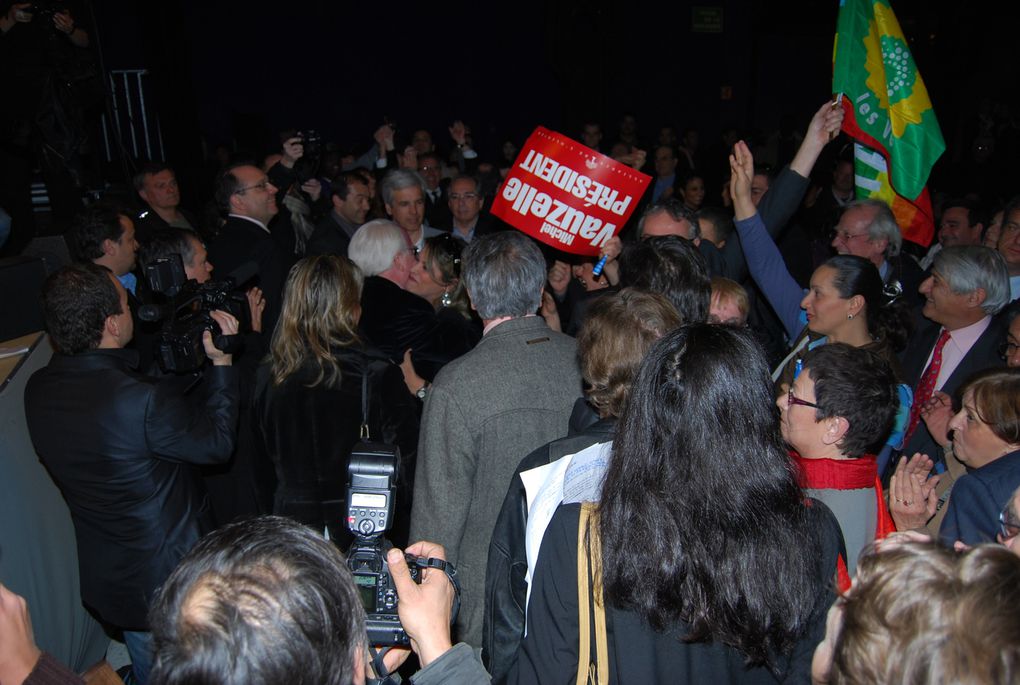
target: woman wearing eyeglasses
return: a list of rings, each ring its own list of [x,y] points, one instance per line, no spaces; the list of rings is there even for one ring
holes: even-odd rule
[[[778,394],[785,392],[792,382],[805,353],[826,344],[841,343],[874,351],[884,358],[899,379],[900,365],[896,354],[905,347],[908,335],[907,323],[910,319],[901,288],[884,284],[877,267],[868,259],[848,254],[835,256],[817,268],[811,276],[810,287],[805,293],[791,275],[778,248],[769,236],[751,200],[750,186],[754,171],[751,153],[744,142],[738,142],[731,157],[731,191],[734,201],[736,224],[752,276],[782,321],[789,339],[794,341],[791,352],[774,372]],[[897,420],[885,439],[889,449],[880,450],[879,469],[883,469],[891,449],[899,448],[909,416],[912,393],[907,385],[898,388],[899,401]]]
[[[1014,491],[1020,484],[1020,368],[990,370],[979,373],[962,386],[960,408],[948,423],[955,457],[969,469],[953,485],[945,516],[940,528],[940,535],[945,542],[961,541],[970,544],[994,541],[998,532],[998,515],[1008,505]],[[930,496],[929,506],[934,507],[934,498]]]
[[[893,422],[898,403],[894,377],[886,361],[873,351],[836,343],[816,348],[804,356],[800,372],[788,390],[777,402],[781,412],[781,430],[798,468],[800,483],[806,495],[822,501],[832,510],[841,526],[846,544],[848,570],[853,574],[860,551],[871,542],[896,530],[885,505],[874,452],[881,445]]]

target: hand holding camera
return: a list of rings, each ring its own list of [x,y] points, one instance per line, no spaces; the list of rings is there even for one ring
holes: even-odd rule
[[[203,332],[202,342],[206,355],[212,362],[214,366],[228,366],[232,364],[232,348],[228,345],[223,345],[226,349],[221,349],[216,346],[212,332],[208,329]],[[213,310],[209,314],[219,327],[221,336],[236,336],[239,331],[239,322],[235,317],[226,312],[219,310]]]
[[[348,561],[366,613],[366,626],[369,645],[388,647],[411,645],[424,665],[450,648],[450,626],[458,611],[457,596],[459,592],[456,569],[445,561],[444,549],[436,543],[420,542],[410,546],[405,554],[393,548],[383,535],[392,523],[397,472],[400,456],[398,447],[367,441],[356,444],[350,456],[346,497],[348,517],[347,524],[355,539],[348,552]]]
[[[386,554],[390,572],[400,600],[397,609],[401,624],[411,640],[412,649],[418,654],[421,667],[426,666],[452,647],[450,631],[452,609],[455,601],[455,588],[446,573],[436,568],[425,568],[418,571],[418,579],[414,580],[403,553],[397,549],[392,549]],[[409,546],[406,551],[406,555],[424,559],[445,560],[445,551],[440,544],[422,541]]]

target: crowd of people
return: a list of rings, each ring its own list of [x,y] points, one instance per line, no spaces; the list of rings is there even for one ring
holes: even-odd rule
[[[1011,682],[1020,677],[1020,629],[1010,603],[1020,580],[1020,346],[1020,200],[979,196],[966,187],[936,189],[938,224],[933,245],[912,245],[883,201],[853,198],[852,162],[835,154],[844,112],[826,102],[814,113],[790,162],[774,173],[754,164],[755,151],[742,140],[732,144],[724,183],[691,131],[646,150],[629,134],[608,149],[615,159],[655,174],[631,221],[591,259],[560,253],[495,218],[487,209],[512,159],[482,160],[464,123],[450,125],[451,148],[442,154],[424,130],[398,152],[393,128],[383,125],[366,155],[309,165],[307,139],[289,132],[261,166],[242,162],[222,168],[214,188],[217,215],[185,210],[172,167],[149,164],[134,179],[142,211],[103,203],[81,209],[66,233],[74,262],[50,274],[41,296],[54,359],[29,381],[24,404],[34,447],[68,504],[76,530],[83,602],[127,644],[135,683],[355,682],[383,678],[417,653],[416,683],[671,682]],[[347,484],[351,452],[368,439],[397,448],[395,506],[386,524],[400,620],[411,642],[377,657],[365,640],[365,607],[342,553],[352,544]],[[24,602],[0,585],[0,683],[67,683],[77,677],[35,648]],[[412,582],[403,552],[455,566],[458,587],[434,564]],[[602,145],[601,127],[588,123],[578,137],[595,149]],[[812,185],[822,158],[832,158],[832,180]]]

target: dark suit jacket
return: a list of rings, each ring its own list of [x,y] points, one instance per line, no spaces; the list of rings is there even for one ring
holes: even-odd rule
[[[1005,332],[1002,325],[994,317],[987,328],[939,390],[952,396],[963,382],[978,371],[1003,364],[998,352],[999,345],[1004,340]],[[920,316],[920,324],[901,355],[903,375],[903,382],[909,385],[916,392],[918,383],[927,365],[927,360],[940,334],[941,325]],[[921,420],[910,440],[903,448],[902,453],[909,456],[917,452],[925,453],[938,462],[944,458],[942,449],[932,437],[925,424]],[[890,459],[890,465],[897,461]]]
[[[351,238],[358,227],[354,226],[345,227],[339,220],[334,211],[330,211],[316,226],[307,244],[306,251],[307,256],[326,254],[337,255],[347,257],[348,249]],[[348,229],[353,229],[349,234]]]
[[[995,541],[998,528],[998,516],[1020,483],[1020,451],[1015,451],[968,473],[954,483],[944,519],[940,528],[940,535],[947,544],[960,540],[969,545]]]
[[[226,220],[215,239],[208,245],[208,257],[215,269],[215,278],[223,278],[246,262],[254,262],[258,271],[256,282],[262,290],[266,301],[266,308],[263,315],[263,331],[271,336],[281,311],[284,283],[291,264],[291,258],[279,249],[277,243],[269,233],[253,222],[243,218],[232,216]]]
[[[441,328],[431,304],[424,299],[401,288],[392,282],[380,276],[370,276],[365,279],[362,294],[362,314],[359,327],[370,343],[381,351],[393,362],[400,364],[407,349],[413,349],[413,360],[417,373],[431,382],[442,366],[464,350],[451,354],[443,349]]]
[[[494,217],[487,210],[482,210],[477,219],[472,238],[477,238],[495,233],[509,228],[508,226]],[[456,237],[461,237],[460,234],[453,230],[452,215],[448,224],[437,226],[436,227],[449,232]]]
[[[886,283],[895,278],[900,282],[905,300],[910,305],[923,305],[924,298],[920,294],[919,290],[920,284],[925,280],[926,274],[911,257],[902,255],[889,260],[890,270],[887,274]]]
[[[35,450],[66,499],[76,530],[82,599],[106,621],[123,629],[145,629],[149,600],[180,560],[208,528],[206,496],[193,465],[226,462],[234,446],[238,414],[237,371],[231,367],[206,368],[202,382],[188,398],[181,393],[190,379],[155,380],[130,371],[137,354],[132,351],[103,349],[67,356],[58,354],[29,380],[25,394],[26,419]]]
[[[435,228],[448,228],[452,223],[452,214],[449,208],[447,183],[440,185],[440,194],[437,200],[433,201],[430,196],[426,193],[425,198],[426,202],[425,219],[427,224]]]
[[[136,238],[140,244],[150,239],[155,233],[170,228],[170,225],[151,208],[145,206],[133,220],[136,231]],[[191,226],[192,230],[204,241],[206,236],[194,215],[183,208],[178,209]]]

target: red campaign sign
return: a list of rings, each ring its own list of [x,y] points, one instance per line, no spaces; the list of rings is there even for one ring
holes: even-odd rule
[[[532,237],[561,250],[579,255],[597,256],[602,246],[618,232],[628,219],[651,180],[649,176],[553,131],[538,126],[529,137],[501,187],[490,210],[492,214]]]

